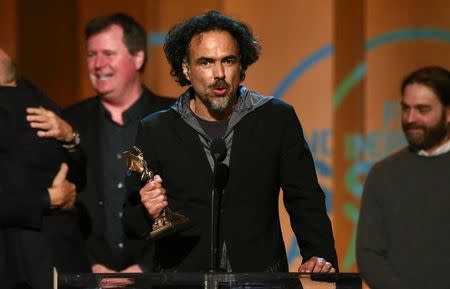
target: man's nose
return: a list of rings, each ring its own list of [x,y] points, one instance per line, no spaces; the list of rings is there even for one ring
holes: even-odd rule
[[[404,118],[407,123],[412,123],[416,121],[417,117],[417,112],[413,109],[411,109],[405,112],[404,113]]]
[[[225,77],[225,71],[224,67],[222,63],[219,63],[214,66],[214,78],[217,79],[224,79]]]
[[[95,67],[98,68],[103,67],[105,65],[106,61],[105,62],[105,57],[101,55],[97,55],[95,59]]]

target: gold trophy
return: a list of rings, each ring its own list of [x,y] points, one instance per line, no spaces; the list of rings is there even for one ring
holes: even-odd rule
[[[152,230],[149,234],[148,239],[163,237],[165,235],[179,230],[187,226],[190,222],[188,218],[178,213],[172,212],[167,206],[158,218],[155,219],[152,226]],[[134,145],[132,152],[127,151],[123,152],[123,155],[127,164],[128,169],[131,171],[136,172],[141,174],[141,180],[147,182],[152,181],[154,177],[153,171],[149,170],[146,162],[144,159],[143,153],[136,147]]]

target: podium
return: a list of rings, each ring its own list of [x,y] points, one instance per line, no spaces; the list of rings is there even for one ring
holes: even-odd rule
[[[92,289],[96,288],[101,289],[147,289],[151,288],[164,289],[173,289],[177,288],[184,289],[266,289],[272,288],[281,289],[362,289],[362,282],[358,273],[341,273],[337,274],[333,273],[318,274],[290,273],[239,273],[235,274],[231,273],[177,273],[171,272],[169,273],[131,274],[64,274],[60,275],[55,278],[55,288],[62,289]]]

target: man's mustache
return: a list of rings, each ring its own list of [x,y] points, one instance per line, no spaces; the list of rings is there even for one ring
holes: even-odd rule
[[[425,127],[424,126],[413,123],[409,124],[403,124],[403,126],[404,130],[415,129],[420,129],[425,130]]]
[[[224,88],[228,89],[230,85],[224,80],[218,80],[213,83],[213,84],[208,87],[211,89],[226,89]]]

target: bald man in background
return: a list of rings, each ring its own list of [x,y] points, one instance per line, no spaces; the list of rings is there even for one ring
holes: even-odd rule
[[[14,64],[7,53],[2,49],[0,47],[0,86],[16,86],[16,69]]]
[[[0,279],[5,288],[52,288],[52,276],[54,269],[60,272],[88,272],[87,258],[83,240],[73,219],[76,213],[73,209],[76,197],[75,186],[66,179],[68,168],[65,162],[65,153],[58,141],[51,139],[43,140],[36,135],[36,130],[32,129],[26,120],[26,107],[32,105],[43,107],[58,113],[59,108],[40,91],[30,83],[17,77],[15,65],[5,51],[0,48],[0,195],[2,199],[0,210]]]
[[[61,208],[65,210],[73,208],[76,196],[75,185],[67,180],[68,166],[63,163],[53,181],[51,186],[46,190],[38,191],[26,197],[29,192],[5,194],[0,183],[0,191],[3,197],[7,197],[7,202],[1,202],[0,213],[0,226],[5,227],[26,227],[39,228],[41,224],[40,220],[43,212],[46,207]],[[16,87],[16,69],[14,64],[4,50],[0,48],[0,93],[8,92],[9,88],[5,90],[1,87]],[[0,107],[0,122],[2,126],[1,132],[3,141],[0,144],[0,149],[3,154],[6,149],[4,144],[8,143],[6,139],[13,133],[11,131],[12,127],[4,125],[9,122],[6,108]]]

